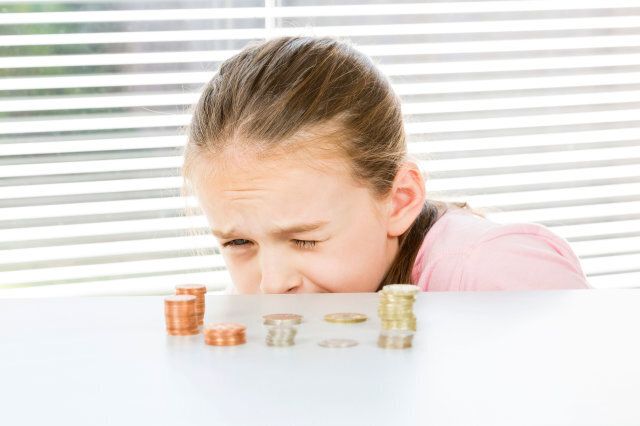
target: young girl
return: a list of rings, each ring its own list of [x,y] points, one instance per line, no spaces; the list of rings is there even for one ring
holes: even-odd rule
[[[495,290],[588,288],[579,260],[565,241],[540,224],[500,225],[459,206],[427,200],[423,177],[416,163],[408,160],[400,99],[372,61],[349,43],[328,37],[283,37],[252,44],[222,64],[194,107],[185,151],[183,172],[186,184],[196,195],[220,246],[237,293],[373,292],[390,283],[414,283],[422,290]]]

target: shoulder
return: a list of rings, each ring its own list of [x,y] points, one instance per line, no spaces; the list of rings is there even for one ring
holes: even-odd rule
[[[566,241],[542,225],[530,223],[512,224],[500,224],[465,211],[451,211],[442,216],[428,233],[421,248],[416,262],[415,281],[423,290],[494,290],[517,289],[569,288],[584,288],[588,286],[579,261]]]
[[[417,255],[413,270],[412,281],[424,290],[458,290],[456,271],[460,269],[460,262],[466,252],[470,250],[480,238],[499,225],[489,220],[461,209],[453,209],[445,212],[435,223],[427,233]]]
[[[542,225],[531,223],[497,225],[482,234],[465,250],[460,267],[460,288],[470,290],[524,290],[590,288],[578,259],[567,241]]]

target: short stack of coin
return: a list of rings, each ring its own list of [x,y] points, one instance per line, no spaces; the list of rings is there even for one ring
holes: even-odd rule
[[[378,342],[378,346],[385,348],[409,348],[412,344],[413,335],[416,330],[416,318],[413,312],[413,305],[415,301],[418,290],[417,286],[408,284],[391,284],[384,287],[380,292],[380,298],[378,312],[382,325],[382,330]]]
[[[378,341],[378,346],[383,348],[390,349],[399,349],[410,348],[412,345],[412,341],[414,332],[410,331],[394,330],[382,330],[379,336]]]
[[[165,316],[167,332],[171,335],[193,335],[198,334],[198,325],[195,307],[196,307],[196,297],[192,295],[173,295],[165,298]]]
[[[195,303],[196,314],[198,321],[198,325],[202,325],[204,323],[205,303],[205,296],[207,289],[205,285],[199,284],[183,284],[179,285],[176,285],[175,289],[177,295],[192,295],[196,297],[196,305]]]
[[[245,332],[246,328],[244,325],[236,323],[212,323],[206,325],[204,328],[204,339],[206,344],[216,346],[231,346],[240,345],[246,343],[246,339]]]
[[[290,346],[294,345],[295,337],[297,333],[297,325],[301,324],[303,317],[296,314],[271,314],[263,316],[264,324],[267,329],[267,333],[265,341],[268,346]]]

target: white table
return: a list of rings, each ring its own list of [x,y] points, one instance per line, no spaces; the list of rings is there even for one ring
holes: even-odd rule
[[[247,324],[247,345],[224,348],[205,346],[201,335],[193,337],[170,337],[165,334],[162,297],[128,297],[0,300],[0,425],[208,425],[498,425],[640,425],[640,290],[580,290],[568,291],[480,293],[420,293],[416,306],[418,333],[410,350],[383,350],[376,346],[379,323],[376,314],[377,294],[341,294],[236,296],[208,295],[206,321],[231,320]],[[294,348],[266,347],[260,315],[280,311],[305,314]],[[369,322],[353,325],[332,324],[321,321],[325,312],[354,311],[370,315]],[[356,348],[326,349],[316,343],[327,337],[353,337],[361,342]]]

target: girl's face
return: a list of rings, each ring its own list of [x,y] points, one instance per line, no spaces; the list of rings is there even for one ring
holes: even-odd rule
[[[258,160],[249,156],[230,158],[226,156],[224,162],[216,161],[195,169],[195,190],[213,233],[217,239],[237,293],[372,292],[376,290],[398,249],[397,237],[388,235],[389,202],[374,199],[370,190],[357,184],[349,174],[345,160],[324,161],[311,168],[314,160],[286,157]],[[219,171],[207,174],[205,168]]]

